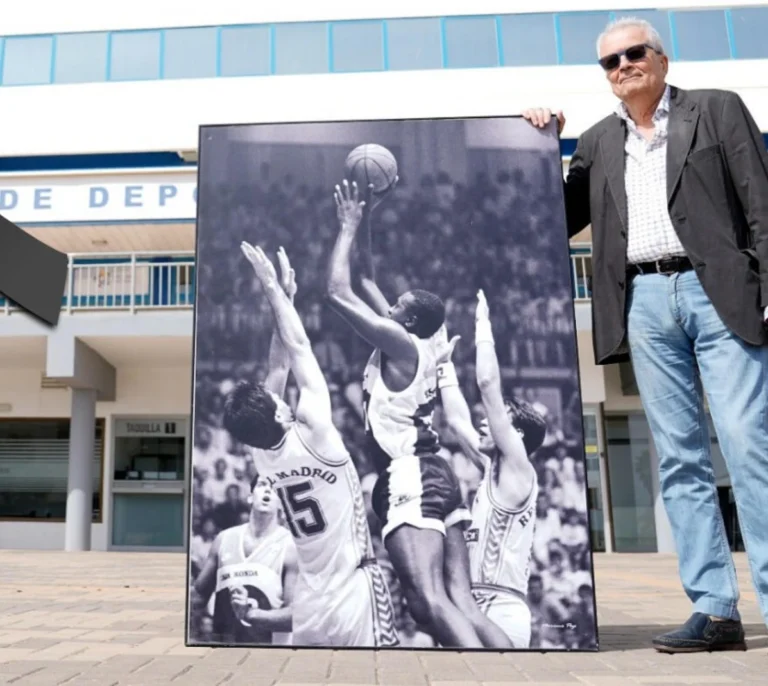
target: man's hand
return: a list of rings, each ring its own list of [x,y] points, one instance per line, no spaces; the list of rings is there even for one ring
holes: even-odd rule
[[[291,302],[294,302],[294,297],[297,291],[297,287],[294,270],[291,266],[287,254],[281,245],[277,253],[281,276],[281,284],[283,289]]]
[[[454,350],[461,337],[457,335],[453,337],[450,341],[444,340],[440,340],[437,345],[437,350],[436,365],[438,366],[442,364],[451,362]]]
[[[489,320],[490,316],[489,311],[489,307],[487,302],[486,297],[482,289],[477,292],[478,303],[476,309],[476,313],[475,318],[476,322],[485,320]]]
[[[349,182],[345,178],[342,184],[343,188],[336,184],[334,194],[334,198],[337,208],[337,216],[342,228],[347,228],[355,230],[359,227],[363,216],[363,209],[366,204],[365,200],[360,201],[358,187],[355,181],[352,182],[352,187],[351,192]]]
[[[276,271],[273,265],[259,246],[253,246],[244,241],[241,244],[241,250],[252,266],[257,276],[265,288],[274,288],[278,282]]]
[[[249,602],[250,598],[248,597],[247,593],[243,587],[235,587],[230,589],[230,599],[232,608],[235,615],[239,621],[246,621],[248,611],[250,606]]]
[[[538,128],[545,128],[549,123],[553,115],[551,110],[544,108],[532,108],[522,111],[522,117]],[[556,115],[558,126],[558,134],[562,133],[566,120],[562,111],[557,111]]]

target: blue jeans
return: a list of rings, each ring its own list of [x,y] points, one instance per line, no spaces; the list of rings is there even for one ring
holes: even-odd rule
[[[715,429],[729,473],[753,580],[764,619],[768,625],[768,517],[764,499],[768,499],[768,347],[752,347],[731,333],[722,322],[693,271],[668,276],[652,274],[636,276],[630,283],[627,322],[630,351],[639,392],[651,429],[660,464],[660,489],[676,543],[682,584],[696,611],[723,618],[739,619],[737,578],[718,502],[710,451],[710,440],[703,402],[702,385],[706,394]]]

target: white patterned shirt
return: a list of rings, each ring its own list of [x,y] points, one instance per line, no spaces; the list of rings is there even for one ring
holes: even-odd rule
[[[627,260],[630,264],[655,261],[673,256],[685,256],[685,250],[680,242],[669,216],[667,196],[667,175],[666,171],[668,128],[670,104],[670,87],[667,86],[652,119],[656,129],[653,138],[649,141],[644,138],[630,117],[624,104],[620,103],[616,114],[626,122],[627,128],[625,147],[625,181],[628,223],[627,250]]]

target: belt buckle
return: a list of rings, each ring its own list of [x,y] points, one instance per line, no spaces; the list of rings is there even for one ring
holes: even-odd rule
[[[667,258],[656,261],[656,270],[658,274],[663,275],[668,275],[676,272],[676,270],[673,266],[675,262],[674,258]],[[672,268],[665,270],[664,265]]]

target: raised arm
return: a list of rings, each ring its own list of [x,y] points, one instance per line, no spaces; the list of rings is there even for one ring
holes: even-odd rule
[[[487,302],[482,289],[478,294],[475,337],[476,349],[476,374],[482,402],[487,416],[490,432],[501,459],[503,468],[514,477],[506,488],[514,491],[514,496],[524,496],[528,491],[535,473],[528,457],[522,437],[511,423],[503,397],[500,369],[498,364]]]
[[[437,382],[446,422],[455,435],[463,452],[475,465],[479,469],[484,472],[487,466],[488,458],[480,450],[480,438],[472,423],[471,412],[459,385],[457,374],[451,359],[453,351],[461,337],[455,336],[447,345],[444,350],[440,352],[437,361]]]
[[[274,327],[271,338],[268,363],[269,367],[265,383],[267,389],[282,398],[284,394],[290,370],[290,362],[277,327]],[[292,304],[297,290],[295,272],[291,267],[287,255],[282,247],[278,250],[278,259],[280,267],[282,287]]]
[[[288,296],[278,283],[276,272],[271,262],[260,247],[243,242],[241,248],[246,257],[252,265],[274,314],[276,326],[290,363],[290,367],[300,391],[300,398],[295,417],[301,422],[314,427],[326,427],[331,425],[331,405],[330,396],[326,382],[319,365],[313,353],[310,342],[299,316]]]
[[[375,271],[373,263],[372,232],[372,222],[374,206],[373,184],[369,184],[363,220],[365,224],[367,246],[359,251],[364,255],[361,261],[361,287],[368,300],[369,304],[376,313],[382,316],[388,316],[391,306],[376,283]]]
[[[377,313],[358,296],[354,292],[351,283],[350,255],[362,218],[365,201],[359,201],[357,185],[353,182],[351,192],[348,182],[344,180],[342,189],[337,185],[334,196],[336,203],[340,229],[332,254],[327,287],[327,295],[331,305],[357,332],[360,336],[394,360],[416,363],[418,354],[416,348],[404,328],[395,321]]]

